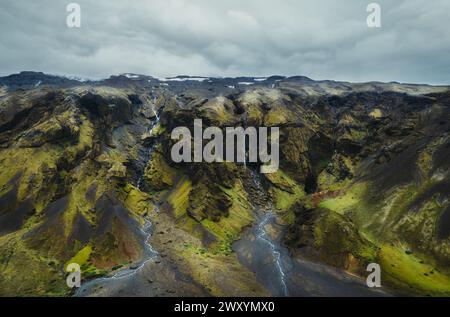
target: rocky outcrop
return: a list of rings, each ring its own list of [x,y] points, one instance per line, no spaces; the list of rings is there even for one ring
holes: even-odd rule
[[[287,245],[296,252],[300,252],[312,258],[336,267],[339,267],[356,274],[363,275],[368,264],[377,261],[378,250],[376,246],[363,237],[359,232],[355,224],[347,217],[326,209],[310,209],[300,204],[295,204],[292,209],[296,217],[295,223],[291,225],[285,239]]]
[[[140,228],[149,216],[164,220],[155,221],[157,240],[179,261],[186,260],[191,273],[199,283],[214,285],[213,294],[224,294],[211,272],[228,265],[242,271],[248,281],[252,275],[239,266],[232,254],[231,245],[255,218],[255,209],[272,209],[290,227],[284,240],[294,254],[301,254],[361,275],[369,261],[379,261],[390,276],[388,281],[400,287],[411,284],[417,293],[446,292],[439,284],[450,276],[446,271],[450,259],[448,171],[448,141],[449,91],[447,87],[374,83],[354,84],[326,81],[318,82],[302,77],[285,78],[276,76],[261,80],[250,78],[211,79],[203,82],[180,78],[163,82],[148,76],[113,76],[106,81],[81,83],[36,73],[24,73],[0,79],[0,147],[0,294],[39,295],[67,295],[63,273],[64,266],[72,259],[82,262],[83,276],[90,278],[107,274],[122,266],[128,266],[142,258],[146,240]],[[255,175],[261,163],[173,163],[170,153],[172,145],[171,132],[175,127],[184,126],[192,130],[196,118],[203,120],[204,127],[253,126],[276,126],[280,128],[280,168],[275,174]],[[440,270],[416,280],[406,273],[414,266],[426,270],[431,262]],[[23,268],[26,261],[37,273],[30,279],[15,279],[16,271]],[[169,235],[168,222],[186,242],[174,241]],[[200,264],[205,259],[211,267],[206,269]],[[163,216],[154,216],[158,205]],[[36,88],[34,80],[42,80]]]

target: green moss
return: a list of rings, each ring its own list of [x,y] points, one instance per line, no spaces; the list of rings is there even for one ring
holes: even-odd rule
[[[223,97],[217,97],[210,100],[200,107],[199,110],[200,116],[205,118],[215,126],[224,126],[232,123],[235,121],[235,117],[231,109],[232,105],[231,101]]]
[[[123,164],[127,162],[128,160],[126,153],[123,153],[115,149],[108,149],[108,150],[104,152],[96,158],[96,161],[109,168],[115,163],[119,163]]]
[[[355,172],[354,170],[354,166],[350,158],[344,156],[340,154],[335,154],[330,162],[326,163],[328,165],[322,166],[317,166],[319,167],[316,171],[319,175],[317,179],[318,188],[322,191],[335,191],[347,188],[351,185],[352,179]]]
[[[177,175],[177,171],[173,168],[168,165],[163,155],[158,151],[154,151],[151,159],[146,167],[144,175],[146,184],[152,189],[159,191],[172,187]]]
[[[188,273],[198,284],[203,286],[209,292],[211,296],[225,296],[232,294],[235,296],[266,296],[270,295],[257,282],[253,273],[243,267],[239,262],[236,256],[232,254],[218,252],[212,253],[205,249],[201,248],[190,247],[179,250],[177,253],[184,258],[182,270]]]
[[[326,198],[319,202],[318,207],[329,209],[343,215],[348,215],[357,225],[360,230],[366,234],[374,233],[373,231],[374,222],[379,221],[384,217],[381,215],[383,212],[381,204],[383,200],[374,200],[370,191],[370,184],[362,182],[363,183],[353,183],[349,186],[340,189],[338,197]],[[381,225],[377,224],[376,227],[381,229]]]
[[[134,213],[139,216],[145,216],[154,210],[154,205],[150,201],[150,196],[140,190],[129,183],[127,183],[124,188],[125,195],[124,203],[126,208]]]
[[[400,246],[383,245],[380,254],[380,264],[382,268],[382,279],[393,285],[413,292],[422,295],[450,296],[450,277],[441,273],[432,266],[423,262],[413,254],[409,254]]]
[[[366,130],[353,129],[349,129],[346,133],[343,134],[342,139],[346,139],[355,142],[359,142],[365,139],[366,138],[368,134]]]
[[[295,117],[291,111],[284,107],[274,107],[265,115],[264,120],[264,125],[268,127],[278,126],[283,125],[292,121],[293,118]]]
[[[81,212],[84,217],[92,224],[96,223],[95,222],[94,201],[90,201],[86,199],[86,194],[91,185],[95,182],[97,185],[97,194],[101,193],[102,189],[101,182],[96,182],[95,178],[89,174],[89,169],[90,167],[86,164],[82,164],[84,168],[79,169],[77,173],[71,175],[77,180],[72,186],[70,194],[69,207],[68,209],[72,210],[71,216],[75,216],[76,212]]]
[[[167,200],[171,206],[172,206],[175,218],[179,218],[186,214],[187,209],[189,204],[189,194],[192,189],[192,182],[186,177],[182,177],[170,193]]]
[[[433,165],[433,156],[436,150],[445,143],[445,138],[435,138],[435,139],[428,143],[426,147],[420,153],[416,162],[416,164],[418,168],[421,173],[421,176],[425,179],[429,178],[431,169],[432,169]]]
[[[57,160],[61,157],[62,152],[59,147],[52,147],[45,145],[40,148],[10,148],[0,150],[0,161],[3,167],[0,172],[0,188],[4,190],[7,186],[7,183],[16,175],[20,173],[22,175],[19,181],[18,200],[22,200],[38,192],[43,188],[47,188],[49,185],[46,181],[46,175],[50,176],[57,172],[56,165]]]
[[[440,258],[445,258],[445,248],[436,242],[433,234],[434,230],[433,222],[429,220],[438,216],[440,208],[433,199],[422,204],[419,210],[412,212],[410,209],[412,204],[424,193],[433,186],[433,182],[425,181],[420,188],[414,183],[399,187],[383,195],[371,194],[369,183],[357,183],[343,190],[343,194],[339,197],[327,199],[320,203],[320,207],[330,209],[342,214],[351,214],[360,229],[373,243],[383,246],[379,256],[389,284],[423,295],[428,294],[434,295],[447,294],[450,286],[448,273],[438,271],[429,265],[424,265],[422,261],[413,254],[408,255],[402,247],[387,245],[387,242],[396,240],[407,241],[416,250],[420,249],[426,251],[428,255],[423,257],[431,256],[435,259]]]
[[[86,118],[82,115],[82,123],[80,127],[79,133],[78,142],[75,146],[71,146],[66,148],[64,155],[67,161],[72,162],[84,155],[88,150],[92,149],[94,141],[95,130],[93,124]]]
[[[259,126],[262,124],[264,116],[260,108],[257,106],[253,104],[249,104],[246,108],[246,111],[248,116],[247,120],[249,124],[251,124],[255,126]]]
[[[166,129],[159,121],[158,124],[153,128],[151,132],[152,132],[152,137],[157,137],[163,134],[166,130]]]
[[[200,224],[217,237],[218,241],[216,250],[221,251],[225,250],[227,253],[229,250],[232,242],[237,239],[243,228],[250,225],[254,220],[252,212],[253,208],[248,201],[246,191],[245,191],[241,182],[237,181],[232,189],[222,188],[225,193],[231,197],[232,205],[229,209],[229,213],[228,217],[222,217],[219,222],[214,222],[208,219],[203,220]]]
[[[328,209],[342,214],[349,210],[354,206],[360,202],[360,195],[364,188],[359,186],[355,186],[346,191],[344,195],[333,198],[329,198],[325,199],[319,203],[319,207]]]
[[[370,111],[369,116],[375,119],[379,119],[382,118],[383,114],[381,110],[376,108],[377,109],[374,109],[371,113]]]
[[[428,176],[430,172],[433,165],[432,164],[432,154],[430,150],[426,149],[420,153],[419,157],[417,161],[417,165],[423,176],[426,177]]]
[[[274,185],[270,190],[271,195],[275,204],[276,209],[282,212],[287,212],[294,203],[306,197],[303,187],[290,178],[286,173],[279,169],[276,173],[266,174],[266,178]]]
[[[287,211],[300,197],[277,188],[273,188],[272,192],[274,196],[275,203],[275,207],[279,210],[283,211]]]
[[[50,259],[41,257],[38,252],[27,248],[20,238],[24,231],[18,231],[11,235],[0,237],[0,296],[62,296],[67,295],[70,290],[66,286],[64,273],[57,265],[58,261],[54,259]]]
[[[392,203],[384,210],[385,214],[382,233],[386,234],[387,232],[391,231],[394,226],[400,221],[400,219],[407,215],[409,211],[409,207],[415,200],[419,194],[419,189],[417,188],[415,183],[411,183],[403,187],[398,188],[396,193],[393,197]],[[427,184],[424,188],[429,186]]]
[[[377,247],[370,242],[361,235],[355,225],[350,220],[335,212],[322,210],[321,215],[314,228],[314,246],[319,250],[324,260],[328,263],[336,266],[343,267],[347,269],[362,272],[365,264],[375,261],[377,257]]]
[[[75,263],[81,266],[85,264],[86,264],[89,259],[92,252],[92,246],[88,244],[83,248],[73,257],[65,264],[64,269],[65,270],[70,263]]]

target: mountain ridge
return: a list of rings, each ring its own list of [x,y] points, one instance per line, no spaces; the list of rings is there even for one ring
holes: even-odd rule
[[[364,277],[367,264],[374,262],[381,264],[387,291],[424,295],[449,295],[450,275],[447,270],[450,259],[448,167],[450,87],[389,83],[352,83],[313,80],[304,77],[220,78],[180,76],[163,80],[134,74],[117,75],[101,81],[80,81],[31,71],[0,78],[0,159],[3,168],[0,174],[0,295],[74,295],[66,286],[64,269],[69,262],[81,264],[84,288],[76,295],[104,295],[137,294],[143,296],[205,295],[224,296],[261,296],[283,294],[278,288],[285,286],[289,295],[366,294],[359,280],[351,280],[347,272]],[[260,164],[215,163],[174,163],[171,159],[171,131],[178,126],[192,127],[195,118],[202,119],[205,125],[223,128],[230,126],[255,126],[280,127],[280,171],[261,176],[254,172]],[[270,265],[292,265],[281,287],[275,277],[285,271]],[[314,263],[325,271],[339,270],[318,280]],[[113,276],[135,271],[119,283]],[[147,259],[148,244],[159,254]],[[263,251],[285,250],[280,258]],[[276,248],[261,248],[267,238]],[[266,224],[269,212],[276,218]],[[331,276],[342,276],[342,285]],[[262,258],[272,259],[268,265],[261,262]],[[149,221],[153,226],[150,234],[146,228]]]

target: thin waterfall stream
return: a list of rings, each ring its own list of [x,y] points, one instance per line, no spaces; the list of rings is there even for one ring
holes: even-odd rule
[[[287,250],[280,242],[283,232],[283,228],[277,224],[277,220],[272,203],[267,197],[267,193],[262,184],[260,176],[256,170],[249,168],[252,181],[256,189],[256,194],[261,197],[255,200],[261,202],[254,205],[257,216],[257,224],[244,234],[244,238],[236,242],[233,247],[242,263],[254,271],[258,280],[264,286],[275,296],[289,296],[289,292],[286,279],[288,268],[288,254]]]
[[[309,261],[303,258],[294,258],[283,242],[286,226],[281,217],[276,213],[276,209],[263,183],[259,170],[248,163],[246,158],[243,163],[250,173],[249,182],[254,190],[251,194],[256,216],[256,221],[254,226],[245,230],[240,240],[234,242],[232,247],[242,265],[254,273],[257,280],[268,292],[272,296],[286,297],[291,296],[387,296],[383,291],[369,290],[362,279],[352,276],[345,271]],[[114,294],[123,287],[128,291],[148,289],[148,286],[142,286],[146,279],[145,275],[149,268],[161,259],[150,243],[152,235],[152,222],[147,218],[141,230],[144,246],[144,255],[140,261],[119,270],[108,277],[98,278],[82,284],[74,296],[89,296],[103,290],[110,294]],[[143,168],[139,170],[136,183],[137,188],[142,189],[146,166],[150,161],[158,143],[153,138],[149,145],[147,143],[142,161]],[[151,137],[160,121],[159,112],[145,133]],[[157,207],[154,212],[159,212]]]
[[[282,297],[291,296],[390,296],[385,290],[367,288],[364,279],[354,276],[343,270],[320,263],[313,262],[302,257],[294,257],[283,242],[284,235],[287,228],[281,218],[277,213],[262,183],[261,177],[257,170],[250,167],[251,177],[255,188],[252,194],[256,215],[256,222],[254,226],[244,231],[240,239],[233,244],[233,249],[242,265],[255,274],[257,280],[268,292],[272,296]]]
[[[144,239],[144,255],[140,261],[122,269],[120,269],[112,275],[105,277],[95,279],[82,284],[80,288],[77,289],[75,296],[85,296],[91,291],[95,291],[96,287],[99,286],[104,287],[106,284],[111,283],[117,280],[121,280],[130,279],[143,269],[148,262],[154,260],[158,257],[158,252],[151,246],[150,241],[152,236],[153,228],[151,221],[147,218],[143,226],[140,231]],[[141,170],[136,183],[136,188],[141,189],[143,178],[144,180],[145,169],[149,161],[151,160],[153,152],[157,145],[157,142],[153,141],[151,145],[148,148],[143,163],[143,167]],[[154,130],[160,121],[159,110],[156,114],[155,118],[151,123],[146,133],[151,137]],[[154,212],[158,212],[160,208],[156,204]]]
[[[145,169],[149,161],[151,160],[153,152],[157,144],[156,142],[152,142],[145,157],[143,167],[137,181],[136,186],[139,189],[141,189],[142,181],[144,177]],[[156,128],[160,121],[160,116],[158,111],[156,114],[155,120],[152,121],[151,125],[146,133],[150,136],[152,136],[154,129]]]

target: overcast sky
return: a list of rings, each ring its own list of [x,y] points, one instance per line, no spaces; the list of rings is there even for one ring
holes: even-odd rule
[[[33,70],[56,74],[72,75],[97,79],[120,73],[130,72],[161,77],[180,75],[231,76],[303,75],[316,79],[331,79],[357,82],[373,80],[439,84],[450,84],[450,0],[393,0],[377,1],[381,6],[382,28],[368,28],[366,6],[373,1],[357,0],[338,1],[334,0],[153,0],[142,1],[106,0],[85,1],[43,0],[0,0],[0,76],[27,70]],[[66,26],[66,4],[77,1],[81,7],[81,29],[71,29]]]

